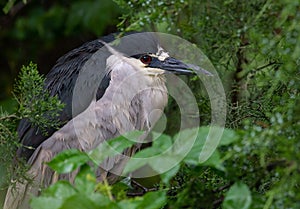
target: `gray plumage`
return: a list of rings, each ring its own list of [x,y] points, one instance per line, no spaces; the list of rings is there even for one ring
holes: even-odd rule
[[[15,208],[17,204],[19,208],[28,208],[28,194],[39,195],[39,187],[46,187],[60,179],[67,179],[73,182],[76,172],[70,174],[57,176],[45,163],[49,161],[58,153],[64,150],[73,148],[84,151],[88,151],[94,148],[102,142],[109,139],[132,130],[144,130],[150,129],[151,125],[156,121],[150,121],[148,117],[153,109],[158,109],[163,110],[167,102],[167,92],[163,75],[146,75],[127,61],[128,57],[120,59],[117,55],[112,55],[107,62],[108,70],[114,69],[111,73],[111,82],[101,100],[96,101],[94,100],[87,109],[65,125],[39,146],[31,157],[28,162],[31,167],[28,173],[33,177],[35,184],[31,185],[21,184],[17,185],[18,189],[12,197],[14,197],[6,199],[5,207],[10,209]],[[106,170],[101,169],[100,173],[99,180],[107,176],[108,172],[114,169],[113,173],[117,174],[121,172],[128,158],[122,158],[122,156],[107,158],[101,167]],[[139,146],[136,146],[127,150],[125,155],[131,156]],[[109,179],[110,183],[114,182],[116,179]]]
[[[104,73],[100,73],[102,80],[105,75],[109,75],[110,79],[108,84],[100,99],[97,98],[98,86],[87,86],[87,80],[91,84],[100,77],[90,72],[85,72],[84,67],[81,70],[85,75],[83,80],[77,80],[78,86],[74,86],[73,94],[77,87],[79,92],[89,90],[94,93],[88,95],[89,100],[87,101],[83,98],[76,98],[84,101],[81,111],[76,112],[72,120],[71,120],[46,140],[41,143],[30,157],[27,163],[31,166],[28,174],[32,176],[34,183],[30,185],[28,182],[18,183],[15,192],[10,187],[5,201],[4,209],[29,208],[29,197],[32,195],[39,195],[40,189],[48,186],[61,179],[65,179],[73,183],[77,171],[72,173],[59,175],[53,172],[45,163],[50,161],[55,155],[64,150],[69,149],[77,149],[83,151],[90,151],[105,141],[130,131],[137,130],[141,130],[150,131],[153,126],[159,118],[167,102],[168,95],[165,83],[165,73],[169,72],[181,74],[191,74],[190,65],[185,64],[178,60],[172,58],[160,48],[156,54],[146,53],[128,57],[108,46],[105,46],[109,49],[110,55],[104,57],[104,62],[102,60],[100,69],[105,69]],[[141,145],[138,144],[125,150],[123,154],[107,158],[99,167],[97,174],[97,180],[102,181],[105,177],[109,183],[114,183],[122,172],[126,163],[131,155],[132,156]],[[76,108],[80,109],[80,102],[75,102]],[[94,62],[95,66],[100,66],[91,58],[88,62]],[[59,86],[59,81],[54,83]],[[73,95],[73,105],[75,100]],[[83,92],[78,95],[84,95]]]

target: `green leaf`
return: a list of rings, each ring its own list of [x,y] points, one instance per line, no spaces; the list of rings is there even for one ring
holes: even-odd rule
[[[55,156],[51,161],[47,163],[50,168],[51,166],[51,168],[59,173],[68,173],[73,171],[78,168],[82,165],[89,161],[89,158],[87,154],[78,150],[72,149],[70,149],[62,152]]]
[[[226,170],[226,169],[223,165],[223,161],[221,160],[220,153],[217,149],[210,157],[208,160],[203,163],[203,165],[207,165],[213,167],[217,169],[225,172]]]
[[[234,130],[230,129],[224,129],[223,134],[221,140],[219,144],[219,146],[223,146],[231,144],[237,141],[238,140],[238,136]]]
[[[197,129],[188,129],[179,133],[175,136],[173,141],[170,136],[165,135],[161,135],[154,141],[152,146],[137,153],[132,157],[126,166],[124,170],[125,173],[130,172],[147,164],[154,170],[158,173],[164,173],[178,165],[191,148],[196,138],[197,134]],[[165,180],[166,182],[168,177],[166,178]]]
[[[39,197],[35,197],[31,199],[30,204],[33,209],[53,209],[60,208],[64,201],[65,200],[76,193],[76,191],[70,183],[65,181],[60,181],[55,184],[44,190],[41,196]]]
[[[76,208],[88,209],[93,209],[97,208],[106,209],[117,209],[120,207],[114,206],[116,205],[112,202],[106,205],[102,205],[102,203],[100,207],[98,204],[100,202],[96,199],[93,200],[89,198],[90,197],[86,195],[79,193],[81,194],[76,194],[67,199],[60,208],[61,209],[72,209]]]
[[[63,199],[59,199],[55,197],[41,197],[35,198],[37,197],[33,198],[32,198],[30,202],[30,205],[32,209],[59,209],[63,202]]]
[[[138,169],[139,168],[140,168],[145,165],[148,164],[147,158],[146,158],[143,160],[139,159],[141,158],[137,158],[133,157],[135,158],[130,158],[130,159],[126,165],[123,171],[123,174],[127,174]],[[142,150],[144,151],[151,154],[151,150]]]
[[[121,208],[116,204],[118,203],[116,203],[108,198],[109,197],[100,193],[92,193],[92,194],[87,197],[97,206],[94,208],[109,209],[117,209]]]
[[[67,198],[71,196],[76,193],[76,191],[72,185],[71,186],[70,182],[65,181],[61,180],[63,181],[59,181],[53,185],[52,185],[45,190],[43,191],[42,196],[45,197],[53,197],[60,198],[62,199]]]
[[[162,158],[166,158],[166,154],[163,154],[172,146],[172,142],[171,137],[166,135],[162,134],[154,141],[151,147],[142,150],[136,153],[129,161],[126,165],[124,170],[123,173],[126,174],[136,170],[147,164],[148,164],[155,170],[159,172],[161,170],[165,171],[163,168],[159,170],[159,167],[164,166],[163,160],[165,160]],[[173,161],[173,156],[171,156],[171,161]],[[167,152],[170,153],[171,150]]]
[[[198,165],[199,163],[199,156],[205,143],[206,138],[209,132],[209,127],[201,127],[198,132],[198,134],[197,139],[196,139],[194,144],[193,144],[192,148],[188,153],[184,160],[184,162],[188,163],[189,164]]]
[[[152,168],[154,170],[158,173],[163,173],[173,168],[177,165],[180,164],[181,160],[180,162],[181,159],[172,153],[165,153],[167,154],[163,154],[157,157],[152,159],[153,158],[148,159],[148,163]]]
[[[143,133],[144,132],[139,131],[135,131],[125,134],[124,136],[120,136],[113,139],[111,139],[100,144],[97,148],[93,150],[88,154],[91,159],[98,165],[102,163],[102,161],[108,157],[116,155],[122,153],[124,149],[130,147],[135,144],[138,139]]]
[[[93,193],[95,189],[96,185],[96,178],[94,173],[89,165],[85,164],[84,165],[80,167],[80,170],[78,174],[76,175],[75,182],[76,187],[80,192],[88,194]]]
[[[152,148],[153,147],[154,147],[160,150],[157,152],[161,152],[164,151],[168,149],[172,146],[172,140],[170,136],[163,134],[162,134],[157,137],[155,136],[158,135],[154,133],[154,137],[156,138],[153,142]]]
[[[129,209],[127,208],[134,209],[159,209],[163,207],[166,203],[167,199],[166,197],[166,193],[163,191],[158,191],[154,192],[149,192],[142,197],[136,197],[131,199],[125,200],[120,201],[118,204],[120,208],[125,209]]]
[[[197,139],[199,138],[199,134],[201,134],[201,130],[205,130],[208,128],[206,127],[199,127],[201,128],[186,129],[176,134],[173,138],[174,143],[173,146],[173,154],[177,156],[183,158],[190,152],[196,143],[201,143],[201,140]]]
[[[250,206],[252,202],[251,192],[250,191],[247,185],[241,182],[236,182],[235,184],[231,186],[225,197],[224,201],[222,205],[222,208],[227,209],[248,209]]]
[[[130,200],[125,199],[125,200],[120,201],[118,204],[121,209],[129,209],[127,208],[133,209],[137,209],[139,204],[139,202],[133,199],[128,199]]]
[[[163,207],[166,203],[167,199],[166,197],[166,193],[163,191],[158,191],[156,192],[150,192],[144,195],[143,197],[143,201],[139,204],[137,206],[138,209],[140,208],[147,209],[159,209]]]
[[[180,168],[180,164],[177,164],[177,165],[168,171],[161,174],[160,175],[160,176],[162,180],[165,184],[168,184],[170,180],[171,179],[176,175]]]
[[[225,169],[222,164],[223,163],[221,159],[220,154],[216,148],[220,146],[231,144],[237,140],[237,136],[233,130],[228,129],[224,129],[216,127],[200,127],[197,138],[192,148],[187,155],[184,160],[186,163],[194,165],[200,165],[198,164],[208,165],[220,170],[225,171]],[[204,161],[200,160],[201,154],[209,158]],[[221,139],[215,139],[212,137],[218,137],[221,136]],[[206,140],[212,140],[211,142]],[[210,138],[207,137],[210,136]]]

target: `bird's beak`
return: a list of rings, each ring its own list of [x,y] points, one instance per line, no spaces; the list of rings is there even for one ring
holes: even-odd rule
[[[197,66],[192,64],[188,64],[184,63],[181,61],[171,57],[167,57],[164,61],[160,61],[160,69],[161,69],[167,72],[172,73],[180,75],[195,75],[197,71],[205,74],[208,75],[212,75],[211,73]]]

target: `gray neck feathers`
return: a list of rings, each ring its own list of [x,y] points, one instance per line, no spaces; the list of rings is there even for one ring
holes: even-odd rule
[[[100,100],[92,102],[88,108],[58,131],[56,132],[56,136],[62,137],[66,139],[78,139],[81,145],[83,150],[89,150],[94,148],[102,142],[109,139],[133,130],[150,130],[153,125],[159,118],[163,110],[167,103],[167,92],[165,84],[165,80],[163,75],[151,76],[146,74],[140,69],[135,67],[126,60],[122,59],[116,59],[113,65],[107,63],[109,67],[114,69],[111,73],[111,81],[103,96]]]

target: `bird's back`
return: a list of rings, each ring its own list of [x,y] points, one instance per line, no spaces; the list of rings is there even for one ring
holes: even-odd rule
[[[106,72],[105,60],[109,55],[102,52],[100,56],[97,54],[103,47],[101,40],[108,43],[114,40],[117,34],[110,34],[99,39],[88,42],[77,48],[72,50],[60,58],[58,60],[56,64],[46,76],[45,87],[50,93],[52,96],[57,95],[61,102],[65,104],[64,108],[60,113],[58,118],[62,123],[60,127],[85,110],[90,104],[93,99],[99,100],[103,95],[109,85],[110,79],[110,74]],[[29,120],[24,119],[20,121],[18,128],[18,133],[20,141],[22,145],[17,151],[17,158],[23,158],[27,161],[38,146],[56,131],[54,128],[47,130],[47,135],[43,134],[41,130],[37,127],[32,125]],[[118,50],[130,56],[135,54],[144,53],[145,48],[147,52],[155,52],[157,49],[157,41],[155,36],[151,33],[137,33],[134,32],[126,34],[127,36],[123,37],[119,43]],[[88,62],[94,57],[93,63],[89,63],[88,76],[82,75],[87,62]],[[74,89],[79,86],[81,92],[76,92],[74,95]],[[78,80],[82,80],[82,83],[78,85]]]
[[[49,168],[45,162],[49,162],[55,155],[64,150],[69,149],[76,149],[87,152],[107,140],[133,130],[143,130],[150,131],[153,124],[158,117],[149,117],[155,110],[160,109],[159,115],[167,103],[167,93],[164,76],[157,76],[149,78],[129,63],[121,59],[113,64],[114,71],[111,72],[111,81],[101,99],[94,101],[81,113],[75,117],[40,145],[31,157],[28,162],[31,167],[28,173],[33,177],[34,185],[27,182],[17,183],[17,190],[14,194],[11,187],[8,193],[5,203],[5,209],[9,209],[22,207],[29,208],[28,202],[30,195],[39,195],[39,187],[46,187],[60,179],[65,179],[72,182],[75,179],[76,171],[69,174],[57,175],[54,171]],[[115,156],[106,158],[99,167],[97,172],[99,181],[106,179],[111,183],[115,182],[122,173],[126,163],[139,147],[138,144]],[[118,72],[118,68],[123,69]],[[156,98],[157,102],[153,102]]]
[[[96,52],[104,46],[99,40],[94,40],[83,45],[69,52],[60,58],[58,60],[56,64],[46,76],[45,87],[49,92],[51,96],[57,95],[60,101],[65,104],[64,109],[60,112],[59,119],[62,123],[65,123],[72,119],[72,118],[86,109],[94,97],[94,92],[87,90],[86,89],[85,102],[75,106],[72,104],[73,100],[73,92],[78,76],[84,65],[91,57]],[[17,157],[28,160],[38,146],[56,131],[54,128],[48,129],[46,135],[36,126],[32,125],[29,120],[25,119],[20,121],[18,128],[18,133],[22,147],[19,148],[17,152]],[[109,84],[110,78],[108,74],[105,74],[105,69],[97,69],[104,74],[104,78],[101,82],[97,90],[96,95],[97,100],[101,98]],[[108,42],[113,40],[114,36],[110,35],[102,38],[101,39]]]

